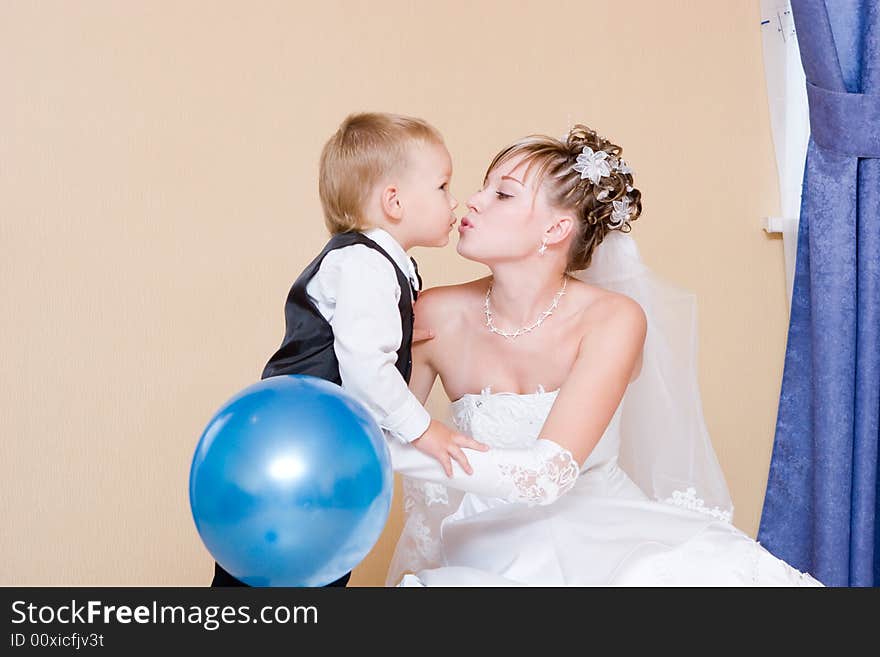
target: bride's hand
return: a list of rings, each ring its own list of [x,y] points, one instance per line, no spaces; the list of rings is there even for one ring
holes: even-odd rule
[[[424,453],[434,458],[440,463],[448,477],[452,477],[453,473],[452,466],[452,459],[456,460],[465,472],[470,475],[473,471],[467,458],[461,448],[466,447],[481,451],[487,451],[490,447],[469,437],[452,431],[444,423],[432,419],[429,426],[423,435],[412,441],[412,445]]]

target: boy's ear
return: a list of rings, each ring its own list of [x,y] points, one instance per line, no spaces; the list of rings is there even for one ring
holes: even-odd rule
[[[390,184],[382,190],[380,199],[383,211],[389,217],[395,220],[399,220],[402,218],[403,210],[398,188]]]
[[[563,241],[571,234],[575,226],[573,216],[564,215],[557,218],[554,224],[547,228],[545,235],[549,244],[555,244]]]

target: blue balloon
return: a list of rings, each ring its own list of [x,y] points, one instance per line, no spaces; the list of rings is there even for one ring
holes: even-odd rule
[[[385,526],[392,502],[393,478],[389,452],[381,430],[367,410],[339,386],[325,380],[303,375],[285,375],[268,378],[248,387],[226,402],[209,422],[197,444],[190,471],[189,491],[191,510],[200,537],[217,562],[232,575],[252,586],[323,586],[337,579],[355,567],[370,552]]]

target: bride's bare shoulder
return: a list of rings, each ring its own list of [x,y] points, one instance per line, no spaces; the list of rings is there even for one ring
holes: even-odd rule
[[[581,335],[582,345],[588,343],[605,353],[616,352],[623,358],[634,353],[634,364],[629,380],[633,381],[640,375],[642,364],[642,352],[647,332],[647,317],[640,304],[628,296],[581,282],[576,280],[576,289],[581,301]]]
[[[637,337],[640,332],[643,339],[647,324],[645,313],[641,306],[634,299],[622,294],[576,280],[572,282],[577,296],[580,313],[585,331],[591,331],[601,326],[612,327],[616,330],[623,326],[630,328]]]
[[[420,293],[414,308],[417,323],[421,324],[427,328],[435,328],[441,324],[446,324],[458,318],[472,314],[472,306],[482,304],[489,278],[485,277],[464,283],[429,288]]]

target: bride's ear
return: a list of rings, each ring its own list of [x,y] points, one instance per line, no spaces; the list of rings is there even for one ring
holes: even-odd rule
[[[573,231],[575,227],[574,218],[568,215],[557,217],[555,222],[545,230],[545,237],[548,244],[555,244],[564,241]]]

